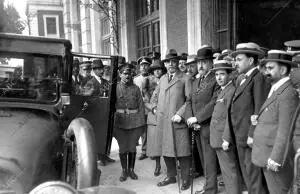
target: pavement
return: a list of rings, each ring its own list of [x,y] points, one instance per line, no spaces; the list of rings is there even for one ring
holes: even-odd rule
[[[116,186],[116,187],[128,189],[137,193],[138,194],[172,194],[179,193],[178,188],[178,183],[173,184],[163,187],[156,187],[157,183],[165,178],[166,174],[166,167],[164,162],[161,158],[162,171],[161,169],[161,175],[157,177],[153,175],[155,167],[155,161],[148,158],[141,161],[136,158],[135,171],[138,176],[138,180],[131,180],[129,177],[126,181],[122,182],[119,181],[119,177],[121,173],[121,167],[119,158],[118,153],[118,149],[117,140],[113,139],[111,152],[110,157],[117,161],[114,163],[110,163],[105,166],[100,166],[102,173],[100,179],[100,185],[105,186]],[[204,177],[200,177],[194,180],[194,184],[193,191],[202,190],[204,183]],[[141,147],[137,145],[137,157],[139,156],[141,151]],[[187,190],[180,193],[185,194],[192,193],[190,189]],[[220,188],[220,194],[225,194],[224,188]]]

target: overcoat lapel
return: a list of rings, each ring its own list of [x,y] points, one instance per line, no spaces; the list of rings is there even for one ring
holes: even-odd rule
[[[269,105],[274,101],[277,99],[277,95],[282,93],[291,83],[292,82],[288,81],[285,83],[276,90],[270,97],[271,98],[267,98],[267,99],[263,105],[262,106],[259,112],[259,116],[268,106]]]
[[[182,76],[182,75],[178,70],[175,74],[173,79],[169,82],[167,88],[166,86],[166,90],[167,90],[172,86],[178,81],[179,81],[179,80]],[[168,79],[168,76],[167,77]]]
[[[237,86],[233,100],[234,101],[236,100],[239,95],[243,92],[246,87],[250,82],[253,78],[259,71],[258,69],[255,69],[251,74],[245,81],[241,86]]]

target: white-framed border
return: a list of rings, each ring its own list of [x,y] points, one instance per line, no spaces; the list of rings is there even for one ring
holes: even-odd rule
[[[46,37],[57,38],[61,37],[60,36],[59,21],[59,15],[51,14],[44,14],[43,17],[44,28],[44,32]],[[55,18],[56,22],[56,32],[58,33],[54,34],[48,34],[47,29],[47,24],[46,19],[48,18]]]

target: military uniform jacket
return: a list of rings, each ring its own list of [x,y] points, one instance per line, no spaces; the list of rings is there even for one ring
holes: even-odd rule
[[[209,126],[211,119],[211,118],[217,97],[217,93],[219,89],[219,86],[217,85],[215,76],[213,72],[211,72],[204,78],[196,78],[192,83],[192,88],[191,97],[188,102],[188,104],[186,107],[185,116],[187,120],[190,117],[196,117],[198,122],[201,126],[201,128],[200,132],[203,137],[209,140],[209,129],[210,131]]]
[[[115,127],[128,130],[135,128],[140,127],[145,125],[145,114],[144,105],[140,90],[135,84],[127,85],[121,84],[123,83],[119,83],[117,84],[116,93],[116,99],[115,108],[118,109],[127,110],[125,109],[134,110],[138,110],[138,112],[136,113],[122,113],[116,112],[115,115],[115,120],[114,127]]]
[[[222,146],[223,140],[223,135],[226,122],[227,114],[227,112],[230,102],[235,90],[235,88],[232,82],[230,82],[219,94],[215,104],[210,124],[210,145],[214,148],[221,148]]]
[[[270,85],[259,71],[258,69],[255,69],[245,81],[242,85],[237,85],[235,92],[232,98],[230,106],[228,111],[228,115],[224,131],[224,139],[231,143],[235,143],[240,146],[247,147],[247,140],[248,136],[253,138],[254,127],[251,123],[251,115],[257,115],[262,105],[267,98],[270,87]],[[232,133],[233,134],[235,141],[233,141]]]
[[[109,87],[109,82],[106,80],[102,78],[99,79],[101,79],[101,83],[94,77],[92,77],[86,84],[83,88],[83,92],[82,90],[83,95],[92,96],[106,96],[108,95]]]
[[[177,150],[177,157],[190,156],[190,147],[188,127],[184,121],[180,123],[172,123],[171,118],[176,114],[184,118],[185,109],[188,101],[190,97],[191,87],[191,81],[189,77],[185,74],[179,71],[178,70],[175,74],[173,79],[169,83],[168,78],[168,74],[163,75],[160,80],[156,89],[152,95],[157,95],[157,101],[153,103],[153,107],[157,108],[156,116],[157,124],[157,130],[163,130],[162,145],[162,156],[175,157],[174,151],[173,130],[172,128],[174,127],[175,135],[176,139],[175,143]]]
[[[292,85],[290,79],[277,89],[265,102],[262,106],[259,112],[258,123],[256,126],[254,133],[254,140],[252,152],[252,162],[256,165],[262,167],[266,167],[268,158],[269,158],[282,165],[283,166],[288,157],[293,158],[292,149],[292,139],[293,129],[291,128],[292,118],[298,104],[298,94]]]

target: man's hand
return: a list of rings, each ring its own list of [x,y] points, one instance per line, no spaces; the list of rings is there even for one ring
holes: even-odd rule
[[[224,151],[228,151],[229,149],[229,142],[223,139],[222,147]]]
[[[247,143],[248,146],[252,148],[253,142],[253,138],[252,138],[248,136]]]
[[[269,158],[267,162],[267,167],[266,165],[267,170],[271,170],[275,172],[278,172],[279,169],[278,169],[281,165],[276,162],[273,160]]]
[[[197,123],[197,118],[195,117],[191,117],[187,119],[187,123],[189,127],[193,127],[193,125]]]
[[[173,122],[176,123],[180,123],[182,120],[181,116],[180,116],[176,114],[171,118],[172,123]]]
[[[257,121],[258,115],[251,115],[251,117],[250,117],[252,125],[256,126],[258,123],[258,119]]]

